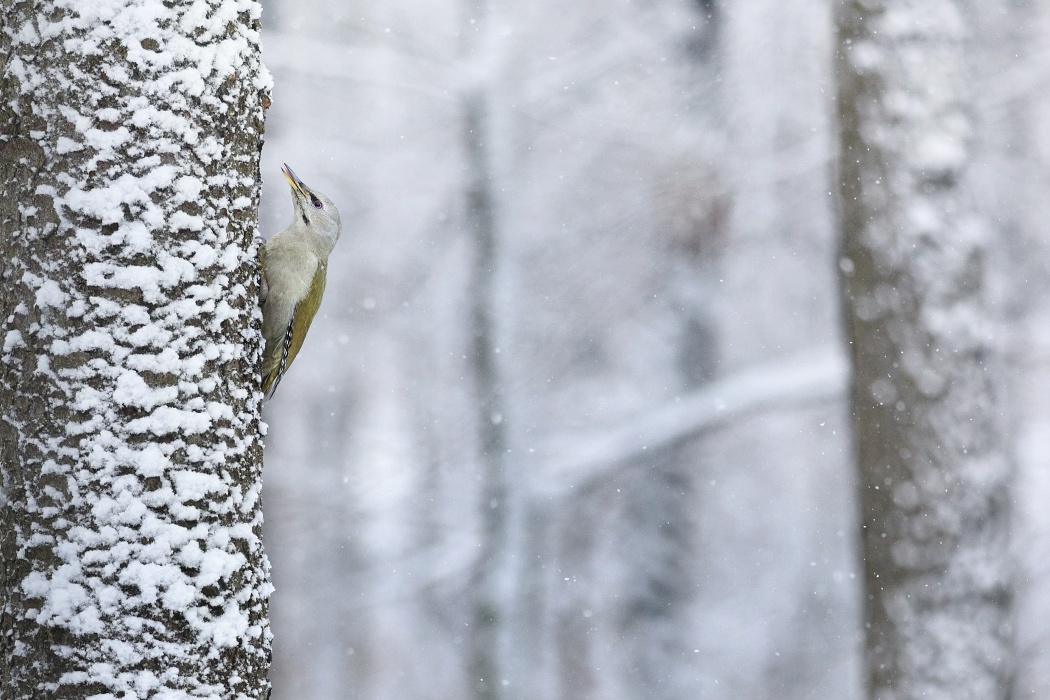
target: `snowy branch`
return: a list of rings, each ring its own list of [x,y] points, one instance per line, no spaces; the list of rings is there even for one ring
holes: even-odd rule
[[[751,368],[721,379],[680,400],[629,420],[623,425],[585,435],[554,438],[538,450],[545,465],[540,490],[555,494],[588,487],[606,475],[609,470],[645,454],[762,412],[831,400],[843,396],[847,386],[848,368],[844,354],[838,348],[824,348],[818,351],[781,359]]]

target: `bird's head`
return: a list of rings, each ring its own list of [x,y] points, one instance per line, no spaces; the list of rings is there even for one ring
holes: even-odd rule
[[[290,186],[294,209],[293,227],[300,228],[306,233],[315,236],[320,244],[327,244],[330,251],[338,239],[341,231],[341,222],[338,210],[329,198],[304,184],[286,164],[282,164],[282,171]]]

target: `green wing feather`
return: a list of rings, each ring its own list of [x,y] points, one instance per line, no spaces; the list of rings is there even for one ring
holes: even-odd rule
[[[294,360],[302,346],[309,328],[319,308],[326,284],[326,262],[320,262],[313,278],[310,290],[305,298],[297,304],[282,343],[268,343],[264,356],[263,379],[263,394],[270,396]]]
[[[289,367],[301,348],[311,323],[319,308],[326,284],[326,263],[321,261],[314,276],[310,291],[305,299],[297,305],[291,325],[292,329],[292,338],[285,364],[285,371]]]

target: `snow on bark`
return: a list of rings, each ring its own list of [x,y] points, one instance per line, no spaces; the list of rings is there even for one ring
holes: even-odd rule
[[[869,693],[871,698],[1007,698],[1012,675],[1010,567],[1007,554],[1009,464],[1001,431],[988,310],[984,297],[984,263],[988,234],[961,182],[972,156],[969,85],[964,56],[969,35],[960,4],[952,0],[849,2],[840,12],[839,104],[843,136],[839,175],[845,242],[841,263],[854,371],[853,396],[861,473]]]
[[[0,169],[0,251],[3,255],[3,353],[0,365],[0,472],[3,490],[0,649],[0,695],[6,698],[265,698],[270,636],[267,620],[268,566],[261,544],[258,337],[254,243],[263,109],[270,81],[258,57],[260,5],[253,0],[201,0],[183,3],[123,0],[4,1],[0,49]]]

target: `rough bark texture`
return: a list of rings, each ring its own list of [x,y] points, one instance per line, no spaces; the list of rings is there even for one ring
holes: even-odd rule
[[[257,296],[253,238],[257,222],[259,154],[268,79],[260,63],[258,33],[260,6],[249,0],[211,0],[185,3],[57,0],[43,2],[2,1],[0,7],[0,252],[2,264],[0,395],[0,473],[4,498],[0,515],[0,694],[4,699],[109,697],[264,698],[269,690],[268,566],[261,543]]]
[[[996,400],[997,383],[984,290],[988,229],[978,220],[963,183],[972,156],[969,76],[964,59],[969,35],[961,3],[948,0],[921,3],[867,0],[847,3],[839,12],[839,108],[841,120],[840,192],[844,232],[843,281],[854,374],[852,398],[859,455],[865,570],[868,693],[870,698],[1007,698],[1012,679],[1010,567],[1007,556],[1009,468]]]

